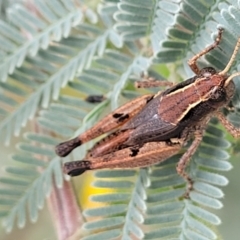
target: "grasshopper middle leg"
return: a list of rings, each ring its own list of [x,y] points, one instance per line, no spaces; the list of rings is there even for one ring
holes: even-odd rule
[[[189,196],[189,194],[193,187],[193,181],[186,171],[185,170],[186,167],[190,161],[191,158],[196,151],[202,140],[203,136],[203,130],[196,130],[194,133],[195,138],[194,139],[191,145],[188,149],[180,159],[177,165],[177,168],[176,168],[179,175],[180,175],[187,181],[188,185],[187,192],[186,190],[185,197],[188,198]]]
[[[137,81],[135,83],[135,87],[138,88],[146,88],[161,87],[169,86],[170,88],[173,84],[174,83],[167,81],[163,81],[157,80],[153,79],[155,80],[151,80]]]

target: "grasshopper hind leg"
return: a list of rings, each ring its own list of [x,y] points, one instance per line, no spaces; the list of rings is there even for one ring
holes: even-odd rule
[[[101,120],[95,125],[91,128],[86,131],[75,138],[61,143],[56,146],[55,151],[58,156],[63,157],[67,156],[69,153],[77,147],[83,144],[104,134],[117,129],[128,121],[132,118],[145,107],[147,103],[153,99],[154,95],[152,93],[147,95],[141,96],[127,103],[105,117]]]
[[[120,168],[124,169],[129,168],[145,167],[164,161],[170,157],[176,154],[180,151],[182,146],[180,142],[170,144],[166,142],[151,142],[145,144],[141,146],[136,145],[136,146],[129,147],[98,157],[91,158],[84,160],[69,162],[65,163],[63,167],[65,173],[72,176],[76,176],[81,174],[87,170],[92,170],[110,168]]]
[[[59,144],[55,147],[55,151],[58,156],[64,157],[68,155],[71,151],[82,144],[81,140],[77,137],[68,141],[63,142]]]
[[[86,171],[86,170],[90,170],[91,162],[87,160],[84,160],[80,161],[76,161],[68,162],[64,164],[64,172],[69,175],[73,177],[76,176],[80,175]]]

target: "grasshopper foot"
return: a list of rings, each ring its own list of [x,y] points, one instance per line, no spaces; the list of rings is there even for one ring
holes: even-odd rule
[[[193,190],[193,183],[194,183],[192,179],[189,177],[187,179],[187,189],[183,197],[187,199],[190,199],[190,195],[189,197],[191,191]]]

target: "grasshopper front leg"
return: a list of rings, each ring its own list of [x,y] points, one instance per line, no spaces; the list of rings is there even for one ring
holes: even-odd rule
[[[76,176],[81,174],[87,170],[93,170],[107,168],[129,168],[144,167],[158,163],[163,161],[176,154],[181,150],[182,144],[181,142],[172,143],[164,142],[150,142],[145,144],[141,146],[136,146],[130,147],[123,149],[104,155],[100,157],[92,158],[85,160],[69,162],[64,164],[64,172],[72,176]]]
[[[216,116],[222,124],[226,129],[233,137],[238,138],[240,137],[240,129],[236,127],[228,121],[224,115],[220,112],[218,112],[217,111]]]
[[[202,56],[209,52],[215,48],[220,44],[222,36],[223,30],[224,29],[220,28],[218,30],[218,34],[217,38],[216,38],[214,43],[209,46],[202,51],[191,58],[188,62],[188,64],[191,69],[196,75],[200,74],[200,70],[198,66],[197,65],[197,60]]]
[[[148,94],[150,95],[145,95],[137,98],[127,103],[111,113],[98,122],[98,124],[97,124],[85,132],[81,134],[77,137],[73,139],[63,142],[57,145],[55,150],[57,155],[64,157],[68,155],[72,150],[81,145],[101,135],[117,128],[125,123],[139,112],[154,96],[153,94]]]

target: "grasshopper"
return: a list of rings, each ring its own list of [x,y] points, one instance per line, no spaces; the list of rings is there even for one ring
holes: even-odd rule
[[[223,29],[219,29],[218,34],[214,42],[199,53],[191,58],[188,63],[195,76],[180,83],[174,85],[162,92],[141,96],[131,101],[120,107],[102,119],[94,126],[74,139],[61,143],[56,146],[56,152],[59,156],[63,157],[67,155],[75,148],[97,137],[107,133],[108,135],[95,144],[83,160],[70,162],[64,164],[64,171],[71,176],[77,176],[88,170],[107,168],[127,168],[144,167],[161,162],[178,153],[189,140],[193,139],[191,145],[182,156],[179,161],[176,168],[178,174],[185,178],[188,183],[188,193],[193,187],[193,182],[185,169],[191,158],[197,149],[202,140],[205,129],[211,117],[217,117],[227,130],[235,137],[240,137],[240,129],[234,127],[225,117],[220,111],[227,106],[234,94],[235,90],[235,86],[232,79],[240,74],[240,72],[230,75],[227,74],[232,64],[236,57],[240,44],[240,38],[239,38],[232,55],[227,65],[224,70],[217,72],[213,67],[207,67],[200,69],[197,64],[198,59],[218,46],[222,37]],[[170,82],[157,81],[138,82],[138,87],[157,87]]]

